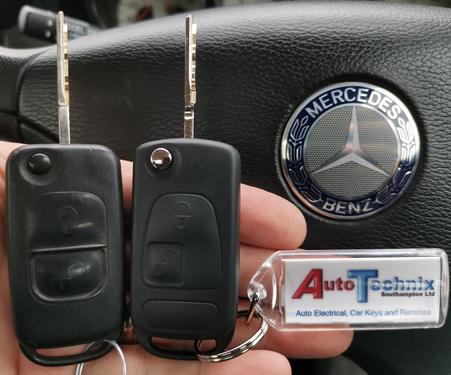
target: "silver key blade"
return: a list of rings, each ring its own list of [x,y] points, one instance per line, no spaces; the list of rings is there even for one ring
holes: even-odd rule
[[[197,25],[192,23],[192,16],[188,15],[186,18],[185,45],[185,75],[184,98],[185,105],[184,116],[184,138],[194,138],[194,106],[196,102],[196,43]]]
[[[64,20],[64,14],[61,10],[56,17],[56,30],[57,52],[57,78],[58,100],[58,115],[59,137],[60,144],[70,144],[70,127],[69,104],[69,77],[68,54],[68,27]]]

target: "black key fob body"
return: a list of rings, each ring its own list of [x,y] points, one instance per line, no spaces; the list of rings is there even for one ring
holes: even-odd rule
[[[160,356],[183,359],[196,358],[192,352],[172,351],[158,347],[151,340],[155,338],[180,339],[216,339],[216,347],[212,352],[220,352],[226,348],[233,335],[236,317],[238,293],[238,283],[240,157],[235,148],[226,144],[207,140],[193,139],[170,139],[143,144],[137,149],[134,170],[132,251],[131,312],[137,341],[149,351]]]
[[[15,330],[23,351],[31,360],[42,365],[65,365],[97,358],[110,350],[110,344],[105,344],[94,350],[78,355],[55,357],[42,356],[37,352],[37,348],[53,348],[118,338],[121,332],[124,318],[122,191],[119,161],[112,151],[104,147],[95,145],[36,145],[22,147],[12,152],[7,163],[7,212],[10,284]]]

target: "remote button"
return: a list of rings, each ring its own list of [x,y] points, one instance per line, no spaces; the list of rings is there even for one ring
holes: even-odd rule
[[[65,248],[72,249],[76,247],[96,246],[101,246],[106,244],[106,209],[104,204],[100,198],[90,193],[82,192],[57,192],[42,195],[32,202],[27,211],[27,230],[28,242],[30,250],[39,249],[43,249],[50,250],[60,248]]]
[[[149,301],[144,304],[144,309],[147,319],[148,325],[159,329],[176,330],[201,330],[211,328],[216,322],[218,311],[216,305],[209,303],[189,302],[167,301]]]
[[[50,169],[52,165],[50,158],[45,154],[43,153],[35,153],[29,158],[28,163],[28,167],[31,172],[35,174],[42,175],[48,172]]]
[[[151,243],[149,247],[147,262],[146,266],[147,274],[146,276],[149,283],[158,286],[179,286],[183,285],[183,248],[181,244]]]
[[[88,249],[79,251],[67,251],[63,252],[59,251],[34,254],[32,258],[32,283],[35,294],[40,298],[49,301],[67,300],[73,299],[86,298],[95,294],[102,288],[106,281],[105,256],[103,249]]]

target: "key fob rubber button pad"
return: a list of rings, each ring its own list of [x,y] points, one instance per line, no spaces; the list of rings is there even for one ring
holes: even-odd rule
[[[194,194],[168,194],[159,198],[155,203],[152,209],[146,236],[147,249],[144,263],[144,281],[151,286],[161,287],[178,286],[185,288],[200,289],[208,289],[216,287],[221,279],[221,248],[215,211],[212,204],[202,196]],[[203,268],[201,272],[192,272],[202,263],[208,264],[209,268]]]
[[[27,211],[26,233],[31,265],[31,284],[36,297],[49,302],[56,301],[67,301],[73,299],[87,298],[96,294],[106,282],[105,249],[107,241],[106,236],[106,207],[99,197],[90,192],[57,192],[44,194],[40,196],[31,203]]]

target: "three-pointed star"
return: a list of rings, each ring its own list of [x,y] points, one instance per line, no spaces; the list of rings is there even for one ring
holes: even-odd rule
[[[320,169],[313,172],[312,175],[331,169],[349,162],[353,162],[363,166],[386,176],[390,176],[386,172],[379,168],[376,163],[366,152],[362,150],[360,146],[356,109],[355,105],[352,109],[352,115],[345,147],[337,154],[323,164]]]

